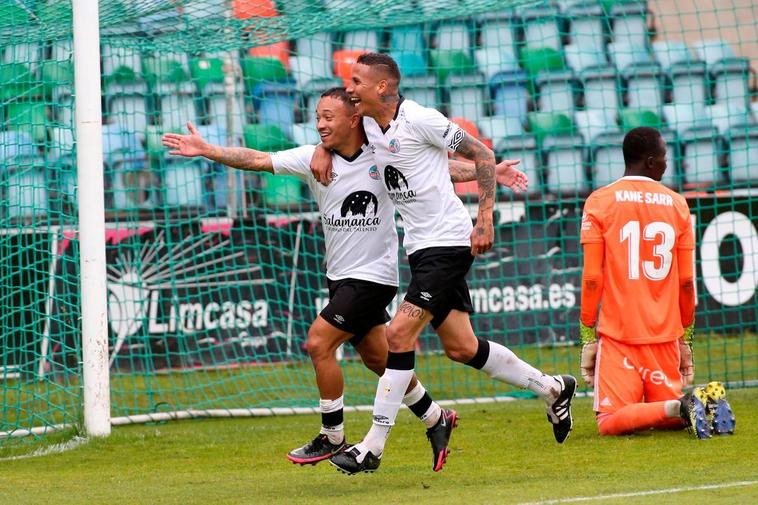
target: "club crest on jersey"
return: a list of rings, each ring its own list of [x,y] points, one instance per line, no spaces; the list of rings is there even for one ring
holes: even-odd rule
[[[369,169],[368,173],[371,178],[375,180],[380,180],[380,174],[376,165],[372,165]]]
[[[394,138],[390,140],[389,145],[389,151],[392,153],[398,153],[400,150],[400,144],[398,140],[399,139]]]

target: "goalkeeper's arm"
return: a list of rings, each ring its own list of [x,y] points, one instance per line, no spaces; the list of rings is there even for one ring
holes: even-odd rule
[[[164,146],[173,149],[168,154],[189,157],[201,156],[230,167],[244,170],[273,172],[273,164],[270,154],[252,149],[241,147],[226,147],[210,144],[205,141],[192,123],[188,123],[187,127],[190,133],[189,135],[170,133],[165,134],[161,139]]]
[[[684,329],[684,334],[679,343],[680,351],[680,372],[682,376],[683,387],[694,383],[694,362],[692,348],[693,337],[694,333],[695,305],[694,274],[693,267],[694,249],[679,249],[678,254],[677,265],[679,276],[679,309],[681,322]]]
[[[583,345],[581,354],[580,363],[582,377],[591,388],[594,384],[594,373],[597,348],[595,329],[598,308],[603,288],[603,277],[604,243],[587,243],[583,245],[584,257],[584,262],[582,274],[582,288],[580,318],[580,338]]]

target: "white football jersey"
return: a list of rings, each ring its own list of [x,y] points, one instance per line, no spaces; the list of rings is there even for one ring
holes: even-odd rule
[[[402,217],[405,234],[403,244],[408,254],[424,248],[446,246],[470,246],[470,235],[473,229],[471,217],[455,192],[450,178],[447,152],[456,150],[465,135],[464,131],[435,109],[426,108],[413,101],[401,98],[395,117],[391,121],[387,130],[383,131],[374,118],[364,117],[363,122],[365,131],[385,188]]]
[[[298,176],[307,183],[318,205],[325,238],[327,277],[332,280],[354,278],[394,286],[398,286],[398,238],[394,220],[394,208],[384,188],[372,155],[365,145],[352,159],[347,159],[336,153],[332,155],[332,183],[328,186],[323,186],[314,178],[310,169],[310,162],[316,146],[308,145],[271,154],[274,173]]]

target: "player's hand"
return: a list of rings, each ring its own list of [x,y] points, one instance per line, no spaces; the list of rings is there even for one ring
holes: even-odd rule
[[[581,375],[589,388],[594,388],[595,368],[597,349],[597,341],[584,344],[581,351],[580,363]]]
[[[680,361],[679,370],[682,377],[682,387],[686,387],[692,384],[694,380],[694,364],[692,348],[690,344],[684,341],[684,339],[679,339]]]
[[[509,160],[505,159],[496,165],[496,180],[498,184],[508,187],[515,193],[525,192],[528,188],[528,183],[529,183],[527,175],[516,167],[520,162],[522,160]]]
[[[206,153],[207,145],[194,125],[188,121],[187,127],[190,134],[186,135],[171,133],[163,134],[162,141],[163,146],[173,149],[168,154],[189,157],[202,156]]]
[[[475,256],[478,254],[483,253],[491,249],[494,242],[494,228],[492,218],[484,219],[480,216],[477,220],[476,224],[470,236],[471,244],[471,255]]]
[[[315,179],[320,183],[326,186],[330,184],[332,176],[332,159],[331,152],[321,145],[316,148],[310,163],[310,168]]]

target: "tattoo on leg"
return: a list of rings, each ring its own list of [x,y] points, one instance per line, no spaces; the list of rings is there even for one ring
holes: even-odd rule
[[[409,318],[421,319],[423,318],[424,310],[414,305],[404,301],[399,308],[398,311],[407,314]]]

